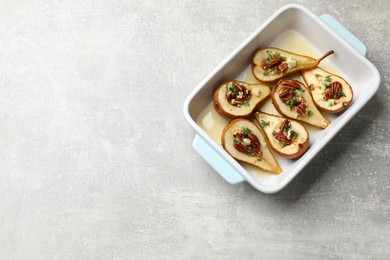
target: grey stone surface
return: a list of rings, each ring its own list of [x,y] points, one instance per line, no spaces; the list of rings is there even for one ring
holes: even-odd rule
[[[286,189],[276,195],[264,195],[244,183],[233,186],[226,183],[192,148],[193,131],[185,121],[181,109],[185,98],[200,81],[267,18],[288,1],[219,0],[215,1],[42,1],[0,1],[0,259],[325,259],[387,258],[390,254],[390,188],[389,167],[390,147],[389,11],[390,1],[297,1],[318,14],[330,13],[367,45],[369,58],[381,72],[382,82],[378,93],[368,104]]]

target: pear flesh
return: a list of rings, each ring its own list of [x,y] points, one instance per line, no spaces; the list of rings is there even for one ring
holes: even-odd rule
[[[346,80],[339,76],[328,72],[320,68],[316,68],[311,70],[303,72],[302,75],[306,83],[309,87],[315,104],[318,108],[324,111],[331,113],[336,113],[340,112],[346,108],[352,101],[353,97],[353,93],[352,89],[350,85]]]
[[[308,150],[310,141],[309,140],[309,135],[305,127],[297,121],[288,119],[283,117],[262,112],[256,110],[255,117],[261,127],[267,138],[269,143],[275,152],[276,152],[282,156],[291,159],[297,158],[301,156]],[[281,134],[283,138],[278,138]]]
[[[223,130],[221,141],[223,148],[234,158],[238,160],[255,166],[266,171],[277,174],[281,173],[282,171],[267,144],[264,136],[259,128],[255,124],[248,120],[243,118],[239,118],[230,122]]]
[[[271,91],[270,87],[263,84],[249,84],[244,82],[238,81],[228,81],[220,85],[214,93],[214,106],[216,111],[222,116],[226,118],[230,118],[245,117],[249,116],[260,102],[264,100],[270,95]],[[232,99],[228,100],[228,96]]]
[[[273,88],[271,95],[273,104],[277,111],[282,115],[289,118],[304,122],[319,128],[326,128],[330,123],[330,121],[322,115],[315,105],[312,99],[309,89],[302,83],[296,80],[288,79],[283,79],[278,82],[277,86]],[[286,95],[286,91],[288,94]]]
[[[258,50],[255,54],[252,59],[252,70],[253,74],[259,81],[266,82],[272,82],[282,78],[287,75],[297,71],[309,70],[314,68],[325,58],[335,52],[332,50],[328,52],[318,59],[315,59],[311,57],[294,53],[284,50],[276,48],[269,48],[271,47]]]

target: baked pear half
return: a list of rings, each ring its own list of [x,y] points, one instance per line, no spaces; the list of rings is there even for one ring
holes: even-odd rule
[[[253,74],[259,81],[266,82],[272,82],[277,80],[289,74],[297,71],[308,70],[315,68],[323,59],[335,52],[332,50],[328,52],[318,59],[315,59],[311,57],[294,53],[284,50],[276,48],[271,48],[269,47],[258,50],[254,55],[252,59],[252,65],[251,65]]]
[[[216,111],[222,116],[228,118],[246,117],[250,115],[258,104],[265,99],[270,95],[271,91],[270,87],[262,84],[249,84],[244,82],[233,80],[221,84],[214,93],[214,106]]]
[[[350,85],[346,80],[339,76],[328,72],[320,68],[316,68],[311,70],[302,72],[302,75],[307,85],[310,89],[313,100],[316,106],[321,110],[331,113],[337,113],[343,111],[352,101],[353,97],[353,93],[352,89]]]
[[[330,123],[330,121],[322,115],[313,102],[312,97],[308,88],[302,83],[296,80],[288,79],[283,79],[278,81],[277,86],[272,89],[271,98],[272,96],[272,102],[277,111],[282,115],[289,118],[304,122],[319,128],[326,128]]]
[[[248,120],[243,118],[239,118],[230,122],[223,130],[221,141],[223,148],[234,158],[238,160],[255,166],[263,170],[273,173],[278,174],[282,172],[282,170],[275,159],[267,144],[264,136],[260,129],[255,124]]]
[[[288,119],[283,117],[262,112],[256,110],[254,114],[256,119],[259,123],[268,140],[268,142],[271,146],[275,152],[282,156],[290,159],[294,159],[300,157],[308,150],[310,141],[309,140],[309,135],[305,127],[297,121]]]

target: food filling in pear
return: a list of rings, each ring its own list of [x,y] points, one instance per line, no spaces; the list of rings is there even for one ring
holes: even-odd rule
[[[307,70],[315,68],[323,59],[335,52],[332,50],[328,52],[318,59],[294,53],[280,49],[276,48],[264,48],[257,51],[253,57],[252,62],[252,71],[254,76],[259,80],[265,82],[271,82],[280,79],[284,76],[291,73],[298,71]]]
[[[250,115],[257,105],[267,97],[271,94],[271,88],[263,84],[248,84],[244,82],[233,80],[235,81],[231,81],[223,83],[217,88],[214,94],[214,106],[216,111],[221,115],[228,118],[246,117]]]
[[[268,147],[264,136],[260,129],[252,122],[246,119],[239,118],[232,121],[224,128],[221,139],[222,146],[233,158],[248,163],[266,171],[274,173],[281,173],[282,170],[273,156],[272,153]]]
[[[237,130],[233,135],[234,148],[238,151],[247,155],[252,156],[258,157],[261,161],[262,158],[261,145],[259,140],[256,135],[254,135],[250,129],[244,126],[241,130]]]
[[[268,139],[269,143],[274,150],[276,152],[282,156],[288,158],[292,159],[300,157],[301,155],[305,153],[309,146],[309,135],[305,127],[297,121],[274,115],[258,111],[255,112],[255,117],[261,126],[263,131]]]
[[[290,120],[286,119],[280,124],[279,131],[273,131],[272,134],[274,138],[278,141],[278,143],[281,147],[285,147],[292,144],[296,139],[298,135],[298,133],[291,128],[291,124]]]
[[[289,79],[283,79],[278,82],[277,86],[273,88],[272,93],[272,103],[279,113],[286,117],[296,119],[307,123],[320,128],[326,128],[330,123],[330,121],[324,117],[315,105],[309,90],[305,85],[298,81]]]
[[[249,100],[251,98],[252,94],[251,95],[251,90],[247,89],[244,85],[239,84],[237,81],[233,81],[231,85],[227,84],[226,89],[227,87],[226,97],[229,103],[234,106],[240,107],[244,105],[244,106],[248,106],[250,105]]]
[[[330,113],[337,113],[345,109],[351,102],[353,98],[353,92],[351,87],[348,82],[341,77],[330,73],[319,68],[317,68],[309,71],[306,71],[302,74],[306,82],[310,87],[311,94],[315,103],[318,108]]]
[[[280,54],[281,53],[276,51],[274,52],[270,51],[269,50],[268,55],[265,59],[264,58],[261,65],[263,69],[265,74],[278,74],[283,73],[283,72],[296,66],[297,62],[297,60],[293,58],[290,58],[287,62],[287,57]]]
[[[279,83],[283,85],[283,86],[279,92],[278,93],[279,97],[283,102],[285,104],[289,106],[290,110],[294,110],[294,108],[297,112],[298,116],[302,117],[306,115],[310,116],[312,112],[307,110],[308,105],[302,94],[305,90],[301,88],[301,86],[296,82],[292,80],[284,80]]]

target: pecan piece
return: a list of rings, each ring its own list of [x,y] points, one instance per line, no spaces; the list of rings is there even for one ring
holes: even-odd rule
[[[253,150],[260,150],[261,147],[260,142],[257,136],[253,134],[251,134],[250,133],[249,138],[251,141],[252,147],[253,145]]]
[[[257,136],[249,132],[250,133],[243,133],[243,131],[239,131],[234,134],[233,135],[234,141],[233,145],[237,151],[253,156],[261,157],[262,155],[260,142]],[[245,139],[250,139],[248,143],[248,140]]]
[[[240,107],[243,103],[243,101],[235,99],[232,99],[231,102],[232,105]]]
[[[282,134],[285,130],[287,128],[290,126],[290,121],[287,119],[285,119],[281,124],[279,128],[279,129]]]
[[[281,72],[278,66],[275,66],[274,69],[275,73],[280,73]]]
[[[274,67],[274,68],[277,73],[277,69],[279,69],[280,72],[280,69],[278,68],[276,67],[285,61],[281,58],[275,57],[271,60],[266,60],[262,62],[262,68],[265,70],[270,69],[268,68]]]
[[[262,152],[259,150],[255,150],[254,153],[254,155],[258,157],[262,157]]]
[[[290,91],[290,89],[288,88],[283,88],[279,93],[279,97],[282,98],[287,97],[289,95]]]
[[[235,148],[236,149],[241,152],[246,154],[249,153],[249,148],[245,145],[240,142],[234,142],[234,144],[233,144]]]
[[[283,142],[287,144],[287,145],[290,144],[290,140],[281,132],[277,132],[275,131],[272,133],[276,140],[280,141],[278,142]]]
[[[265,61],[263,62],[262,63],[262,69],[265,70],[269,69],[270,68],[269,64]]]
[[[270,64],[271,67],[274,66],[281,64],[284,60],[282,58],[278,58],[277,57],[273,58],[273,59]]]
[[[234,134],[234,137],[236,137],[241,140],[245,137],[244,136],[242,132],[238,132]]]
[[[340,98],[340,93],[342,89],[342,86],[340,82],[336,81],[332,83],[331,86],[333,86],[333,98],[338,99]]]
[[[290,87],[295,89],[299,89],[301,88],[299,84],[299,82],[298,84],[295,80],[283,79],[279,81],[278,84],[282,84],[284,86]]]
[[[241,85],[236,81],[234,80],[233,82],[235,87],[239,90],[237,91],[242,91],[246,88],[245,87]]]
[[[302,104],[299,104],[296,108],[296,110],[298,114],[298,116],[304,116],[306,113],[306,109],[304,105],[305,104],[300,103]]]
[[[339,99],[341,97],[342,85],[340,82],[336,81],[332,83],[331,84],[328,90],[325,92],[324,93],[325,100],[332,99]]]
[[[285,119],[281,124],[279,127],[279,132],[274,131],[273,133],[272,133],[276,140],[282,143],[284,143],[283,147],[292,143],[293,143],[296,138],[296,132],[293,136],[292,131],[290,137],[288,137],[288,129],[291,125],[291,122],[287,119]]]
[[[288,65],[286,62],[284,62],[278,66],[278,69],[282,72],[287,69]]]
[[[232,98],[232,92],[227,92],[226,95],[227,100],[230,102]]]

